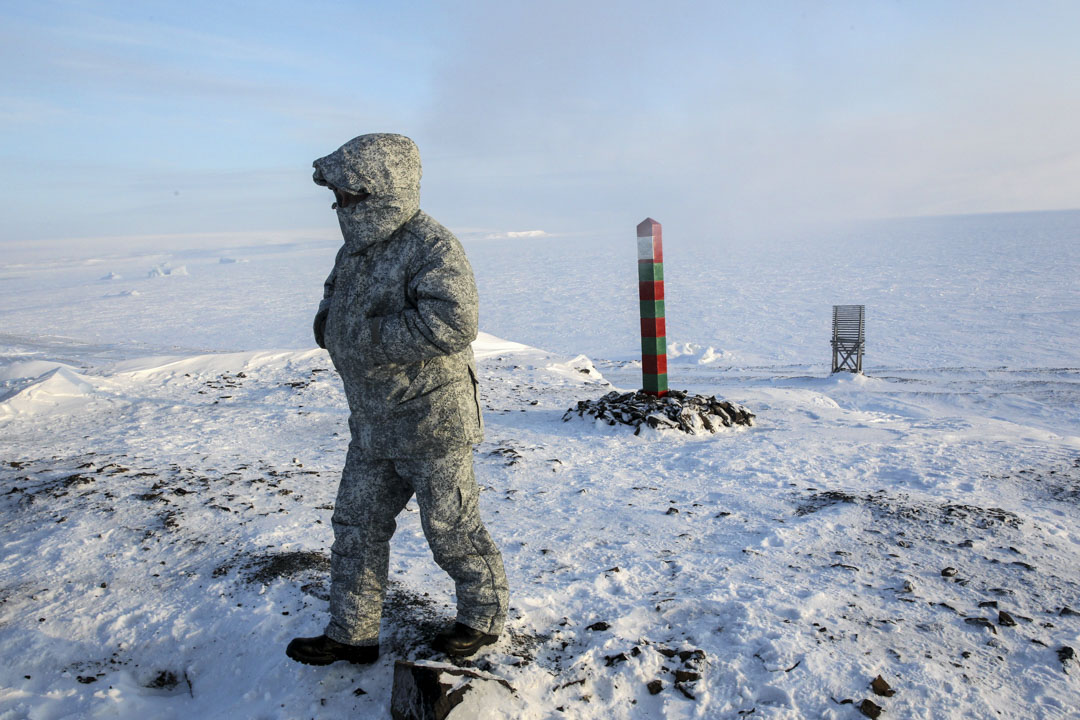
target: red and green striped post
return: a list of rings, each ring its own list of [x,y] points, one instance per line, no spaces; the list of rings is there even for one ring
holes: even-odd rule
[[[659,397],[666,395],[668,390],[662,240],[661,224],[648,217],[637,226],[639,299],[640,303],[643,391],[647,394]]]

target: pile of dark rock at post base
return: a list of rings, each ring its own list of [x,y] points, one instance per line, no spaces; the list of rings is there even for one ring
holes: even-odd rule
[[[640,391],[621,393],[613,391],[597,399],[579,401],[576,406],[567,410],[563,417],[564,422],[576,416],[582,418],[588,417],[605,422],[610,425],[628,425],[635,428],[635,434],[639,434],[643,425],[655,429],[673,429],[693,435],[718,432],[721,428],[741,425],[752,426],[755,415],[742,406],[729,401],[719,400],[714,396],[692,395],[685,391],[671,390],[661,398]]]

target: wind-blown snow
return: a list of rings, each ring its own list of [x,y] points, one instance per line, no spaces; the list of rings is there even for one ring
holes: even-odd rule
[[[673,386],[740,402],[757,415],[755,425],[700,438],[560,419],[575,401],[637,386],[636,338],[621,338],[634,290],[582,247],[580,269],[552,238],[471,245],[488,331],[476,343],[488,438],[475,452],[483,513],[505,556],[513,607],[505,638],[473,663],[516,687],[489,716],[532,718],[857,718],[861,700],[872,699],[894,718],[1071,718],[1080,704],[1080,665],[1063,648],[1080,649],[1080,353],[1076,214],[1015,217],[895,224],[893,249],[842,255],[857,283],[852,296],[828,296],[829,280],[799,270],[812,252],[771,253],[743,278],[714,260],[676,265],[677,239],[667,238]],[[102,263],[32,261],[0,268],[0,533],[0,717],[387,717],[393,660],[432,657],[425,642],[453,613],[452,585],[431,560],[413,503],[398,520],[381,660],[371,667],[297,665],[283,655],[289,637],[319,633],[325,621],[329,519],[348,434],[344,399],[325,352],[310,348],[310,315],[334,247],[299,244],[260,252],[224,247],[107,259],[123,278],[108,285],[145,294],[101,300]],[[829,303],[868,303],[868,375],[827,375]],[[145,269],[181,257],[190,274],[154,280]],[[868,684],[879,673],[897,691],[877,697]],[[570,282],[591,276],[600,289]],[[619,285],[613,299],[593,294]]]

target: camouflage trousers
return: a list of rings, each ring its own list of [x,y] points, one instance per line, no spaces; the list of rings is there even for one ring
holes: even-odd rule
[[[396,529],[396,517],[416,493],[422,527],[437,564],[456,582],[457,621],[488,634],[500,634],[508,607],[508,589],[501,555],[480,519],[471,447],[467,445],[444,456],[405,459],[373,459],[350,445],[332,518],[335,539],[332,547],[331,566],[330,621],[325,632],[332,640],[355,645],[377,644],[389,565],[389,542]]]

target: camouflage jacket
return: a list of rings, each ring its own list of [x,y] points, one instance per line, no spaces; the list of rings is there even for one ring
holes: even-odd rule
[[[329,309],[323,338],[332,360],[343,381],[351,412],[349,421],[354,445],[375,457],[392,458],[444,454],[452,448],[478,443],[484,438],[476,368],[470,343],[477,337],[478,297],[472,270],[461,245],[451,232],[421,211],[417,212],[386,239],[357,246],[343,245],[327,280],[320,310]]]

